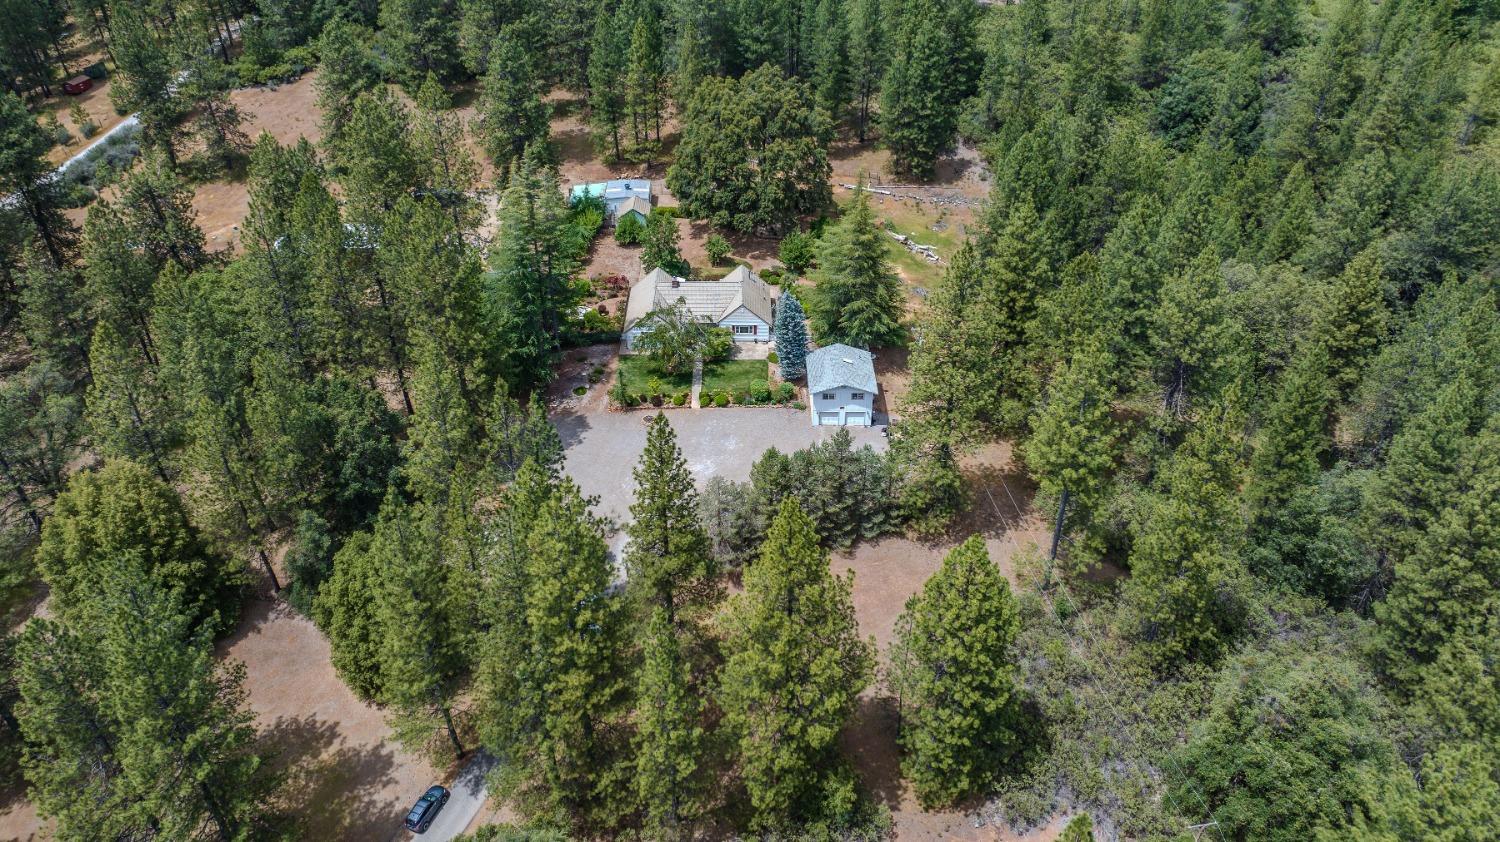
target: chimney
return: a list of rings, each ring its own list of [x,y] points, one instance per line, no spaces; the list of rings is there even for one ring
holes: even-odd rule
[[[674,276],[672,279],[671,285],[673,289],[679,288],[680,284],[680,279]]]

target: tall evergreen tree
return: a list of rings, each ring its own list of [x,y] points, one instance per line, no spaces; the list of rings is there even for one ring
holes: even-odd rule
[[[1216,408],[1211,416],[1199,421],[1162,471],[1157,481],[1157,492],[1135,536],[1130,556],[1132,576],[1126,592],[1137,618],[1137,632],[1153,659],[1166,667],[1190,659],[1213,659],[1230,641],[1240,626],[1239,598],[1235,592],[1239,576],[1237,550],[1243,530],[1235,494],[1239,474],[1232,409]]]
[[[937,158],[952,143],[957,126],[959,99],[951,96],[952,69],[949,64],[953,44],[949,39],[944,15],[935,0],[913,0],[902,10],[900,27],[896,34],[889,64],[882,82],[880,119],[883,141],[892,154],[892,164],[898,170],[923,179],[932,177]]]
[[[688,604],[705,602],[712,594],[704,592],[714,571],[706,534],[697,519],[697,491],[665,412],[658,414],[650,421],[645,448],[633,473],[636,491],[631,510],[632,520],[626,528],[629,541],[624,559],[630,583],[651,604],[663,610],[672,624],[679,622],[679,609]]]
[[[625,121],[628,50],[613,16],[601,14],[596,17],[591,43],[589,67],[589,91],[590,121],[597,147],[611,150],[611,158],[616,161],[623,159],[622,130]]]
[[[563,820],[613,820],[599,805],[615,784],[607,753],[609,735],[605,726],[617,712],[623,688],[618,674],[619,606],[606,592],[612,579],[607,549],[598,525],[576,487],[566,479],[531,511],[528,534],[521,538],[520,626],[511,629],[512,640],[499,640],[486,662],[489,712],[484,725],[486,745],[516,758],[527,805],[533,812]],[[535,476],[524,478],[530,469],[525,467],[517,484],[534,482]]]
[[[17,198],[33,232],[54,268],[61,269],[69,265],[76,245],[76,231],[62,214],[60,197],[55,182],[42,177],[51,169],[44,156],[52,145],[51,140],[17,94],[7,90],[0,93],[0,193]]]
[[[648,216],[644,231],[641,258],[642,271],[648,272],[659,267],[673,276],[686,277],[692,269],[681,255],[678,243],[679,234],[676,219],[666,214],[653,213]]]
[[[811,316],[814,336],[823,344],[839,342],[862,347],[899,343],[905,335],[900,323],[904,305],[900,281],[885,259],[885,238],[876,224],[862,181],[852,202],[838,223],[826,232],[819,246],[819,267],[822,274],[818,281],[816,305]]]
[[[1322,347],[1314,346],[1301,352],[1277,384],[1277,392],[1270,404],[1262,426],[1261,439],[1250,464],[1251,480],[1245,492],[1246,502],[1255,514],[1268,513],[1285,503],[1299,487],[1316,479],[1325,455],[1331,447],[1330,422],[1335,395],[1330,385],[1328,355]]]
[[[666,95],[666,78],[659,22],[642,17],[635,20],[630,39],[625,102],[627,118],[630,123],[635,156],[648,159],[654,155],[655,145],[661,141],[661,127]]]
[[[352,114],[355,102],[360,94],[375,87],[380,81],[373,55],[370,50],[368,32],[339,15],[328,23],[317,42],[320,70],[316,81],[317,103],[322,115],[322,137],[327,145],[336,146],[342,141],[341,135]]]
[[[245,671],[241,663],[218,664],[208,627],[194,628],[194,621],[173,593],[133,566],[129,555],[115,558],[101,571],[100,594],[89,604],[87,627],[100,649],[106,710],[119,729],[116,753],[130,787],[141,799],[141,810],[158,821],[160,834],[185,839],[204,834],[221,840],[244,839],[264,832],[265,802],[271,783],[256,745],[253,717],[246,704]]]
[[[778,310],[773,330],[781,379],[792,382],[805,376],[808,341],[806,316],[795,290],[789,286],[783,292],[779,299]]]
[[[976,534],[947,554],[941,567],[909,601],[897,624],[897,638],[892,651],[893,684],[902,708],[903,771],[925,805],[947,804],[981,791],[996,779],[1017,747],[1019,671],[1011,651],[1020,626],[1018,610],[1006,581],[988,555],[982,538]]]
[[[733,598],[729,610],[720,703],[725,712],[726,724],[736,739],[742,773],[754,810],[753,825],[765,829],[786,828],[797,822],[820,818],[838,782],[837,736],[852,714],[856,696],[871,679],[871,644],[859,639],[850,594],[852,580],[833,577],[811,521],[791,497],[783,500],[756,562],[745,571],[745,593]]]
[[[888,51],[887,23],[882,17],[882,0],[850,0],[848,10],[848,53],[850,60],[850,81],[855,107],[855,122],[858,141],[864,143],[871,121],[871,106],[875,101],[885,74]]]
[[[1083,542],[1075,559],[1086,563],[1098,557],[1102,550],[1092,516],[1108,493],[1109,474],[1118,458],[1110,376],[1115,360],[1098,344],[1080,348],[1069,361],[1060,365],[1048,390],[1045,404],[1032,423],[1032,436],[1024,443],[1023,454],[1049,504],[1055,500],[1059,511],[1054,523],[1054,540],[1083,532]]]
[[[499,35],[492,50],[489,68],[482,82],[479,105],[481,142],[485,150],[502,174],[519,161],[528,146],[546,144],[549,131],[548,108],[541,98],[542,89],[537,78],[532,56],[527,54],[517,32],[508,29]]]
[[[403,84],[414,90],[430,72],[444,82],[456,81],[461,68],[458,38],[459,21],[452,0],[385,0],[379,4],[379,19],[382,42],[387,48],[394,73]]]
[[[652,610],[643,641],[643,660],[637,683],[636,696],[640,710],[636,738],[636,789],[649,839],[676,840],[689,838],[689,825],[697,812],[701,789],[700,771],[706,736],[700,721],[704,703],[693,693],[690,668],[668,612],[659,606]]]

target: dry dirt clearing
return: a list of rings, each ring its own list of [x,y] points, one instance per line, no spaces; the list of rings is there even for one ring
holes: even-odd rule
[[[897,537],[859,544],[851,552],[835,554],[831,566],[836,573],[854,572],[853,602],[862,636],[874,638],[882,663],[893,636],[896,621],[908,601],[940,566],[945,554],[970,534],[982,534],[991,557],[1008,579],[1015,583],[1014,557],[1029,545],[1044,542],[1048,534],[1044,523],[1029,508],[1033,490],[1013,462],[1010,447],[1003,443],[989,446],[962,463],[976,503],[947,538],[932,543]],[[923,811],[900,776],[895,707],[879,680],[863,697],[854,721],[843,736],[842,744],[870,793],[893,813],[895,838],[904,842],[934,842],[947,839],[1040,842],[1055,838],[1066,822],[1062,817],[1030,833],[1018,835],[985,822],[978,828],[972,813]]]
[[[287,775],[283,808],[300,819],[297,838],[312,840],[387,840],[400,832],[400,822],[413,799],[442,776],[426,762],[399,750],[379,710],[357,699],[332,670],[328,641],[312,622],[282,602],[258,598],[249,603],[235,633],[219,646],[222,656],[245,663],[250,706],[265,745],[277,754],[273,762]]]
[[[302,136],[316,143],[321,137],[319,123],[322,115],[316,105],[315,71],[287,85],[246,88],[233,91],[230,98],[244,116],[243,128],[252,140],[267,132],[282,144],[293,144]],[[237,230],[248,212],[248,192],[245,180],[206,183],[197,188],[193,203],[210,249],[238,248]]]

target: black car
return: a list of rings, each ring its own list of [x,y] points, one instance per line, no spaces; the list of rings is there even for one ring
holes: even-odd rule
[[[442,786],[434,785],[427,790],[416,802],[405,819],[405,825],[407,829],[419,834],[426,832],[434,819],[449,799],[450,792]]]

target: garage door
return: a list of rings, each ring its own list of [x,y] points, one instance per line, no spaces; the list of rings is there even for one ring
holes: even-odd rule
[[[830,426],[839,424],[839,412],[820,412],[819,419],[820,425],[826,425]]]
[[[850,412],[845,414],[845,424],[853,426],[867,426],[868,422],[866,414],[862,412]]]

